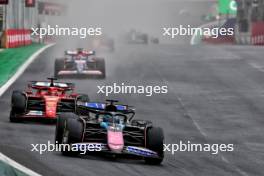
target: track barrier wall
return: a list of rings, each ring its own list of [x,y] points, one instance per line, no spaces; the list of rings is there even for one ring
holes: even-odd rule
[[[264,45],[264,22],[260,21],[262,22],[256,22],[252,23],[251,36],[251,41],[252,45]]]
[[[2,37],[2,42],[1,44],[3,48],[14,48],[29,45],[32,43],[31,36],[31,30],[27,29],[8,29],[4,31]]]

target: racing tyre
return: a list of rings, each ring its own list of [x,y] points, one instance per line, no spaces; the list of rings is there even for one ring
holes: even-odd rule
[[[98,68],[102,73],[102,74],[101,78],[105,78],[106,76],[105,61],[104,59],[100,58],[98,58],[97,63]]]
[[[76,104],[75,107],[75,113],[78,115],[83,115],[81,114],[88,115],[88,112],[86,111],[83,112],[79,107],[78,109],[78,102],[83,102],[83,103],[91,101],[90,100],[89,96],[85,94],[83,94],[79,95],[76,99],[76,101],[75,104]]]
[[[57,120],[55,134],[55,144],[57,140],[58,145],[59,144],[63,143],[62,142],[63,134],[65,128],[65,124],[67,119],[77,119],[78,117],[78,116],[72,113],[64,113],[60,114]]]
[[[75,143],[78,143],[82,141],[83,129],[84,127],[82,121],[78,118],[70,118],[66,120],[66,127],[63,133],[63,138],[62,143],[65,144],[69,144],[72,146],[71,144]],[[72,147],[70,150],[66,150],[62,151],[62,154],[66,156],[76,156],[80,153],[77,151],[71,151]]]
[[[9,121],[13,123],[17,123],[22,121],[22,119],[17,117],[16,116],[13,112],[12,109],[10,112]]]
[[[85,94],[81,94],[77,97],[76,101],[85,102],[89,102],[90,100],[89,96]]]
[[[58,75],[59,71],[63,70],[64,66],[64,59],[57,59],[55,60],[54,77],[57,78],[58,78]]]
[[[163,160],[164,156],[163,145],[164,141],[164,137],[163,130],[161,128],[157,127],[151,127],[153,128],[149,128],[147,132],[147,148],[158,153],[159,157],[160,158],[145,158],[145,162],[148,164],[155,165],[160,165]]]
[[[11,100],[12,108],[12,112],[15,114],[22,114],[26,112],[27,99],[25,95],[26,94],[21,93],[23,92],[17,91],[13,91]]]

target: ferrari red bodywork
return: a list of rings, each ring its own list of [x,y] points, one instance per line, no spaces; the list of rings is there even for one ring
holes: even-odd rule
[[[25,96],[26,104],[25,110],[21,113],[16,113],[12,110],[14,114],[15,118],[37,118],[52,119],[56,119],[59,113],[64,112],[75,112],[75,104],[77,99],[80,95],[74,92],[74,84],[70,83],[60,83],[52,81],[50,82],[46,82],[34,81],[30,82],[26,91],[21,93]]]

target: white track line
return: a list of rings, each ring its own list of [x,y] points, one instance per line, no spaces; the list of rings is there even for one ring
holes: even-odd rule
[[[1,153],[0,154],[0,161],[2,161],[7,164],[12,166],[14,168],[30,176],[41,176],[41,175],[25,167],[13,160],[6,156]]]
[[[261,72],[264,72],[264,66],[260,65],[256,63],[252,63],[254,62],[248,64],[250,65],[250,66],[256,69]]]
[[[0,86],[0,98],[10,86],[22,75],[27,68],[39,55],[41,53],[48,48],[56,44],[54,44],[53,42],[53,44],[49,44],[44,47],[40,49],[32,55],[30,57],[17,71],[1,88]]]
[[[30,57],[17,71],[1,88],[0,86],[0,98],[10,86],[23,74],[26,69],[39,55],[41,53],[48,48],[56,44],[49,44],[44,47],[40,49],[32,55]],[[25,167],[11,159],[1,153],[0,154],[0,161],[2,161],[7,164],[12,166],[13,167],[30,176],[41,176],[41,175]]]

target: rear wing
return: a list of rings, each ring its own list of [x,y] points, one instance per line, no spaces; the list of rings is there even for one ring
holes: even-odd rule
[[[84,56],[88,56],[95,55],[95,51],[79,50],[81,51],[75,50],[66,50],[65,53],[65,55],[72,56],[76,56],[80,54]]]
[[[54,82],[52,86],[51,84],[52,84],[51,82],[43,81],[31,81],[29,84],[29,86],[35,89],[42,89],[40,88],[44,89],[43,88],[55,87],[60,88],[66,90],[73,90],[75,88],[75,84],[71,83],[66,83]]]
[[[104,112],[107,105],[110,105],[105,103],[91,102],[77,102],[77,106],[87,110],[95,113],[98,112]],[[134,109],[130,106],[126,105],[122,105],[116,104],[114,105],[117,109],[117,112],[120,112],[126,114],[135,114],[135,109]]]

